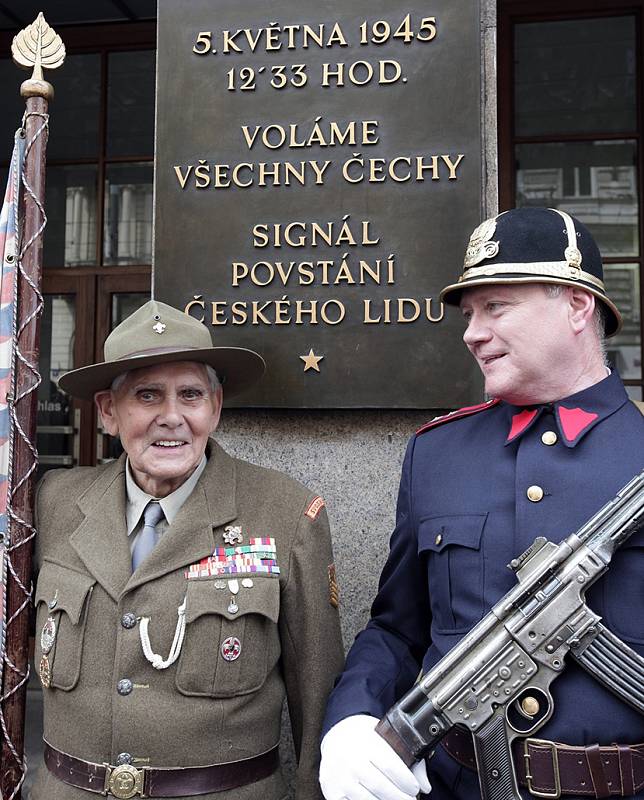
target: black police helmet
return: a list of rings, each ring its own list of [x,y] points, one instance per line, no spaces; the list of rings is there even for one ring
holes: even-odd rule
[[[441,291],[440,300],[451,305],[459,305],[462,290],[471,286],[497,284],[547,283],[583,287],[602,302],[605,313],[605,336],[615,335],[622,327],[622,318],[618,309],[606,294],[603,278],[603,270],[600,252],[588,229],[577,219],[558,209],[524,207],[507,211],[485,221],[472,232],[465,256],[463,272],[457,283],[449,285]]]

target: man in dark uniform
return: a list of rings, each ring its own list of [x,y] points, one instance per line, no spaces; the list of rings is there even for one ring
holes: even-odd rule
[[[232,458],[210,437],[217,425],[223,401],[260,379],[265,365],[258,353],[241,348],[213,347],[207,327],[168,305],[151,300],[120,324],[105,342],[105,361],[69,372],[59,379],[62,389],[81,398],[95,398],[106,431],[120,439],[126,453],[112,464],[48,472],[38,488],[38,514],[35,660],[43,687],[45,758],[32,791],[32,800],[89,800],[98,793],[123,800],[140,796],[231,800],[282,800],[287,792],[278,757],[282,708],[287,698],[297,760],[295,796],[298,800],[318,800],[319,737],[326,699],[343,657],[328,523],[323,499],[281,473]]]
[[[644,466],[644,418],[629,399],[618,374],[605,364],[604,339],[620,330],[621,316],[605,292],[600,254],[586,227],[569,215],[553,209],[526,208],[509,211],[485,222],[471,235],[461,279],[441,292],[446,303],[459,305],[466,322],[464,340],[484,375],[489,402],[436,419],[420,429],[409,443],[404,462],[397,508],[397,523],[369,623],[355,641],[327,709],[320,778],[326,800],[407,800],[430,788],[421,762],[411,772],[373,730],[378,718],[412,686],[420,671],[430,670],[516,582],[515,575],[505,566],[540,535],[557,542],[578,528]],[[529,764],[520,749],[514,754],[518,775],[531,771],[532,785],[521,790],[524,797],[640,797],[644,788],[644,718],[571,662],[552,686],[555,713],[537,735],[546,743],[528,742]],[[608,572],[588,592],[587,601],[610,628],[640,654],[644,654],[644,531],[640,530],[616,553]],[[427,764],[435,800],[473,800],[480,796],[470,737],[461,731],[446,737]]]

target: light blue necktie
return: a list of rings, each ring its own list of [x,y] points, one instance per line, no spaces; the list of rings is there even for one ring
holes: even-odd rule
[[[133,571],[137,569],[140,564],[152,550],[157,542],[156,526],[160,520],[164,517],[164,513],[159,503],[155,501],[150,501],[146,507],[143,514],[144,526],[137,536],[132,553],[132,567]]]

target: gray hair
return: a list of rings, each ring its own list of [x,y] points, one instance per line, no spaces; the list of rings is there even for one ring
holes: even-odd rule
[[[210,389],[213,393],[221,389],[221,383],[215,370],[210,364],[203,364],[206,370]],[[118,375],[112,382],[110,386],[110,391],[117,392],[122,387],[128,373],[124,372]],[[193,362],[197,364],[201,362]]]
[[[596,302],[593,318],[593,328],[598,342],[599,350],[605,366],[609,366],[607,353],[605,329],[606,317],[606,312],[601,302]],[[559,297],[567,287],[561,284],[543,284],[544,290],[547,296],[552,298]]]

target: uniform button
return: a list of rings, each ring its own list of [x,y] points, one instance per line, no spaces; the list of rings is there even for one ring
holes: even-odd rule
[[[118,754],[117,761],[117,765],[133,764],[132,763],[134,759],[132,755],[126,752]]]
[[[136,618],[135,614],[129,612],[122,615],[121,623],[124,628],[129,629],[133,628],[136,624]]]
[[[553,431],[547,431],[542,434],[541,438],[542,444],[550,446],[555,445],[558,440],[557,434]]]
[[[133,686],[131,679],[120,679],[117,685],[117,690],[119,694],[124,696],[128,695],[132,692]]]
[[[439,533],[435,538],[435,543],[436,545],[440,545],[443,539],[442,534]]]
[[[533,485],[528,488],[526,493],[528,498],[531,502],[537,502],[541,501],[544,495],[544,491],[541,487],[537,485]]]

